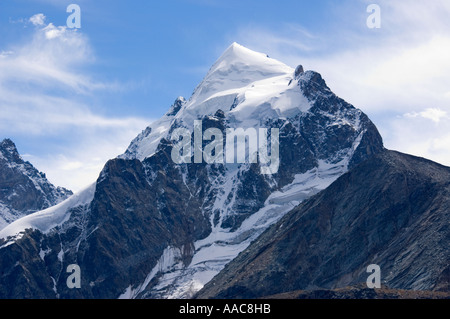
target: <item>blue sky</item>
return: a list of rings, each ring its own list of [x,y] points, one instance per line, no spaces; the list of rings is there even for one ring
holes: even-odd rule
[[[0,0],[0,138],[8,137],[14,140],[23,156],[45,173],[53,183],[77,190],[94,181],[106,161],[123,152],[133,138],[153,120],[163,115],[178,96],[188,97],[220,54],[234,41],[295,67],[298,63],[321,73],[333,91],[368,114],[382,133],[386,147],[429,158],[450,166],[450,60],[447,55],[450,50],[450,4],[444,0],[367,1],[363,0],[323,1],[240,1],[196,0],[174,1]],[[67,6],[72,3],[79,4],[81,11],[81,29],[66,29]],[[365,10],[371,2],[379,5],[381,12],[381,29],[368,29],[366,22],[369,13]]]

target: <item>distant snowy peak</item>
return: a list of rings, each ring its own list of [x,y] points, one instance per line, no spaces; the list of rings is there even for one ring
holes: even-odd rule
[[[18,152],[16,147],[13,141],[7,138],[0,142],[0,159],[2,159],[6,160],[10,162],[19,163],[23,163],[23,160]]]
[[[62,187],[56,187],[48,181],[45,174],[39,171],[29,162],[22,159],[13,141],[9,139],[4,139],[0,144],[0,229],[17,219],[28,214],[47,208],[59,203],[70,196],[72,192]]]

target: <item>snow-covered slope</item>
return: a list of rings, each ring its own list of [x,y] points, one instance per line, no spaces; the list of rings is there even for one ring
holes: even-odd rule
[[[96,184],[92,184],[58,204],[41,211],[25,216],[13,222],[0,230],[0,238],[5,238],[11,237],[13,238],[3,245],[8,245],[18,238],[14,236],[21,236],[26,229],[35,229],[45,233],[61,225],[69,219],[71,209],[89,204],[94,199],[95,188]]]
[[[322,161],[317,168],[312,169],[305,173],[296,175],[294,181],[281,189],[272,193],[265,202],[263,207],[244,221],[237,230],[224,229],[219,225],[215,226],[209,236],[194,243],[195,251],[192,260],[188,266],[184,265],[181,261],[182,252],[177,247],[167,247],[166,251],[147,277],[143,284],[134,289],[130,285],[120,298],[144,298],[148,297],[157,298],[188,298],[200,290],[203,286],[223,269],[226,264],[232,260],[263,232],[266,228],[274,223],[304,200],[324,189],[346,171],[346,164],[330,165]],[[158,282],[149,292],[145,293],[145,287],[159,274]]]

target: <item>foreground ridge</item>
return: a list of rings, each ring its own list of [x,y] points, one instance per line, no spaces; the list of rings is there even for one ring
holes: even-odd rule
[[[305,290],[309,292],[291,293],[297,297],[319,296],[325,288],[324,295],[339,296],[338,292],[328,290],[365,283],[368,276],[365,268],[372,263],[380,266],[382,285],[394,289],[425,290],[449,293],[449,258],[448,226],[450,219],[450,168],[427,160],[393,151],[386,150],[361,163],[338,179],[325,190],[305,201],[272,226],[227,266],[198,293],[197,298],[252,298],[287,293],[297,290]],[[377,293],[373,291],[372,296],[377,297]]]

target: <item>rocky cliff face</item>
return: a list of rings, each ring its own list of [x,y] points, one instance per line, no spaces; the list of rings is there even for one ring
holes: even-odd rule
[[[147,128],[133,140],[124,154],[106,164],[96,183],[56,208],[51,208],[19,220],[0,232],[1,298],[39,297],[76,298],[190,298],[267,228],[304,200],[324,189],[349,169],[383,150],[382,140],[375,127],[365,114],[335,95],[317,72],[297,70],[234,43],[216,62],[188,100],[178,98],[167,114]],[[261,163],[193,163],[175,164],[170,155],[176,142],[170,138],[176,128],[185,128],[193,134],[194,121],[201,121],[203,134],[208,128],[218,128],[226,142],[226,128],[279,128],[279,170],[274,174],[261,174]],[[81,267],[81,289],[68,289],[66,268],[72,263]],[[203,148],[209,142],[202,140]]]
[[[0,144],[0,230],[15,220],[28,214],[36,212],[57,204],[73,194],[72,192],[61,187],[56,187],[47,180],[45,174],[39,171],[30,163],[22,159],[14,143],[9,139],[4,139]]]
[[[197,298],[254,298],[298,290],[334,289],[364,283],[369,275],[366,271],[367,265],[376,264],[381,268],[382,286],[386,288],[440,291],[449,292],[450,272],[449,234],[450,216],[450,168],[427,160],[392,151],[384,151],[361,163],[338,179],[325,190],[299,205],[266,231],[199,292]]]

